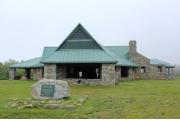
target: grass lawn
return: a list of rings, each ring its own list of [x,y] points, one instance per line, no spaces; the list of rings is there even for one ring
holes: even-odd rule
[[[23,109],[7,108],[8,101],[9,101],[15,98],[26,98],[31,97],[31,85],[37,81],[26,81],[4,80],[0,80],[0,118],[180,118],[180,77],[176,80],[145,80],[129,81],[125,81],[120,83],[116,86],[81,86],[83,85],[75,86],[71,86],[71,97],[79,97],[85,95],[89,95],[89,99],[80,107],[74,110],[62,110],[58,109],[54,110],[44,109]]]

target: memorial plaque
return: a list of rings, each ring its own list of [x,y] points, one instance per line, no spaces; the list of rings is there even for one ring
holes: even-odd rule
[[[44,97],[54,97],[55,87],[55,85],[42,85],[41,88],[41,96]]]
[[[37,82],[38,83],[33,84],[32,89],[32,97],[35,99],[39,99],[43,100],[50,99],[56,100],[54,99],[60,99],[69,97],[69,93],[70,89],[69,85],[67,81],[58,80],[50,79],[43,79]]]

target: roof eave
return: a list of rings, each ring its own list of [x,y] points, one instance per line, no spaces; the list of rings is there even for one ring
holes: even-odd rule
[[[74,64],[79,63],[97,63],[101,64],[99,63],[105,64],[106,63],[110,64],[111,63],[115,64],[119,61],[100,61],[102,62],[98,61],[83,61],[85,62],[81,61],[77,62],[79,61],[74,62],[76,61],[67,61],[63,62],[49,61],[41,61],[41,63],[46,64],[59,64],[57,63],[61,64],[72,63],[76,63]]]

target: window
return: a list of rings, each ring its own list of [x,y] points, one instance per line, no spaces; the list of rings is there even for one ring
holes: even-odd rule
[[[162,66],[158,66],[158,72],[162,72]]]
[[[120,67],[117,67],[116,65],[115,70],[116,72],[120,71]]]
[[[143,65],[141,68],[141,73],[145,73],[146,71],[145,67]]]
[[[129,75],[129,68],[127,67],[121,67],[121,77],[128,77]]]

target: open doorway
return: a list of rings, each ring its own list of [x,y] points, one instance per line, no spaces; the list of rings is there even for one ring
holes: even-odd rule
[[[129,77],[129,68],[127,67],[121,67],[121,77]]]
[[[93,79],[100,79],[101,75],[100,76],[101,71],[100,73],[101,69],[100,64],[70,64],[66,65],[67,70],[66,73],[67,73],[66,76],[68,78],[78,78]]]

